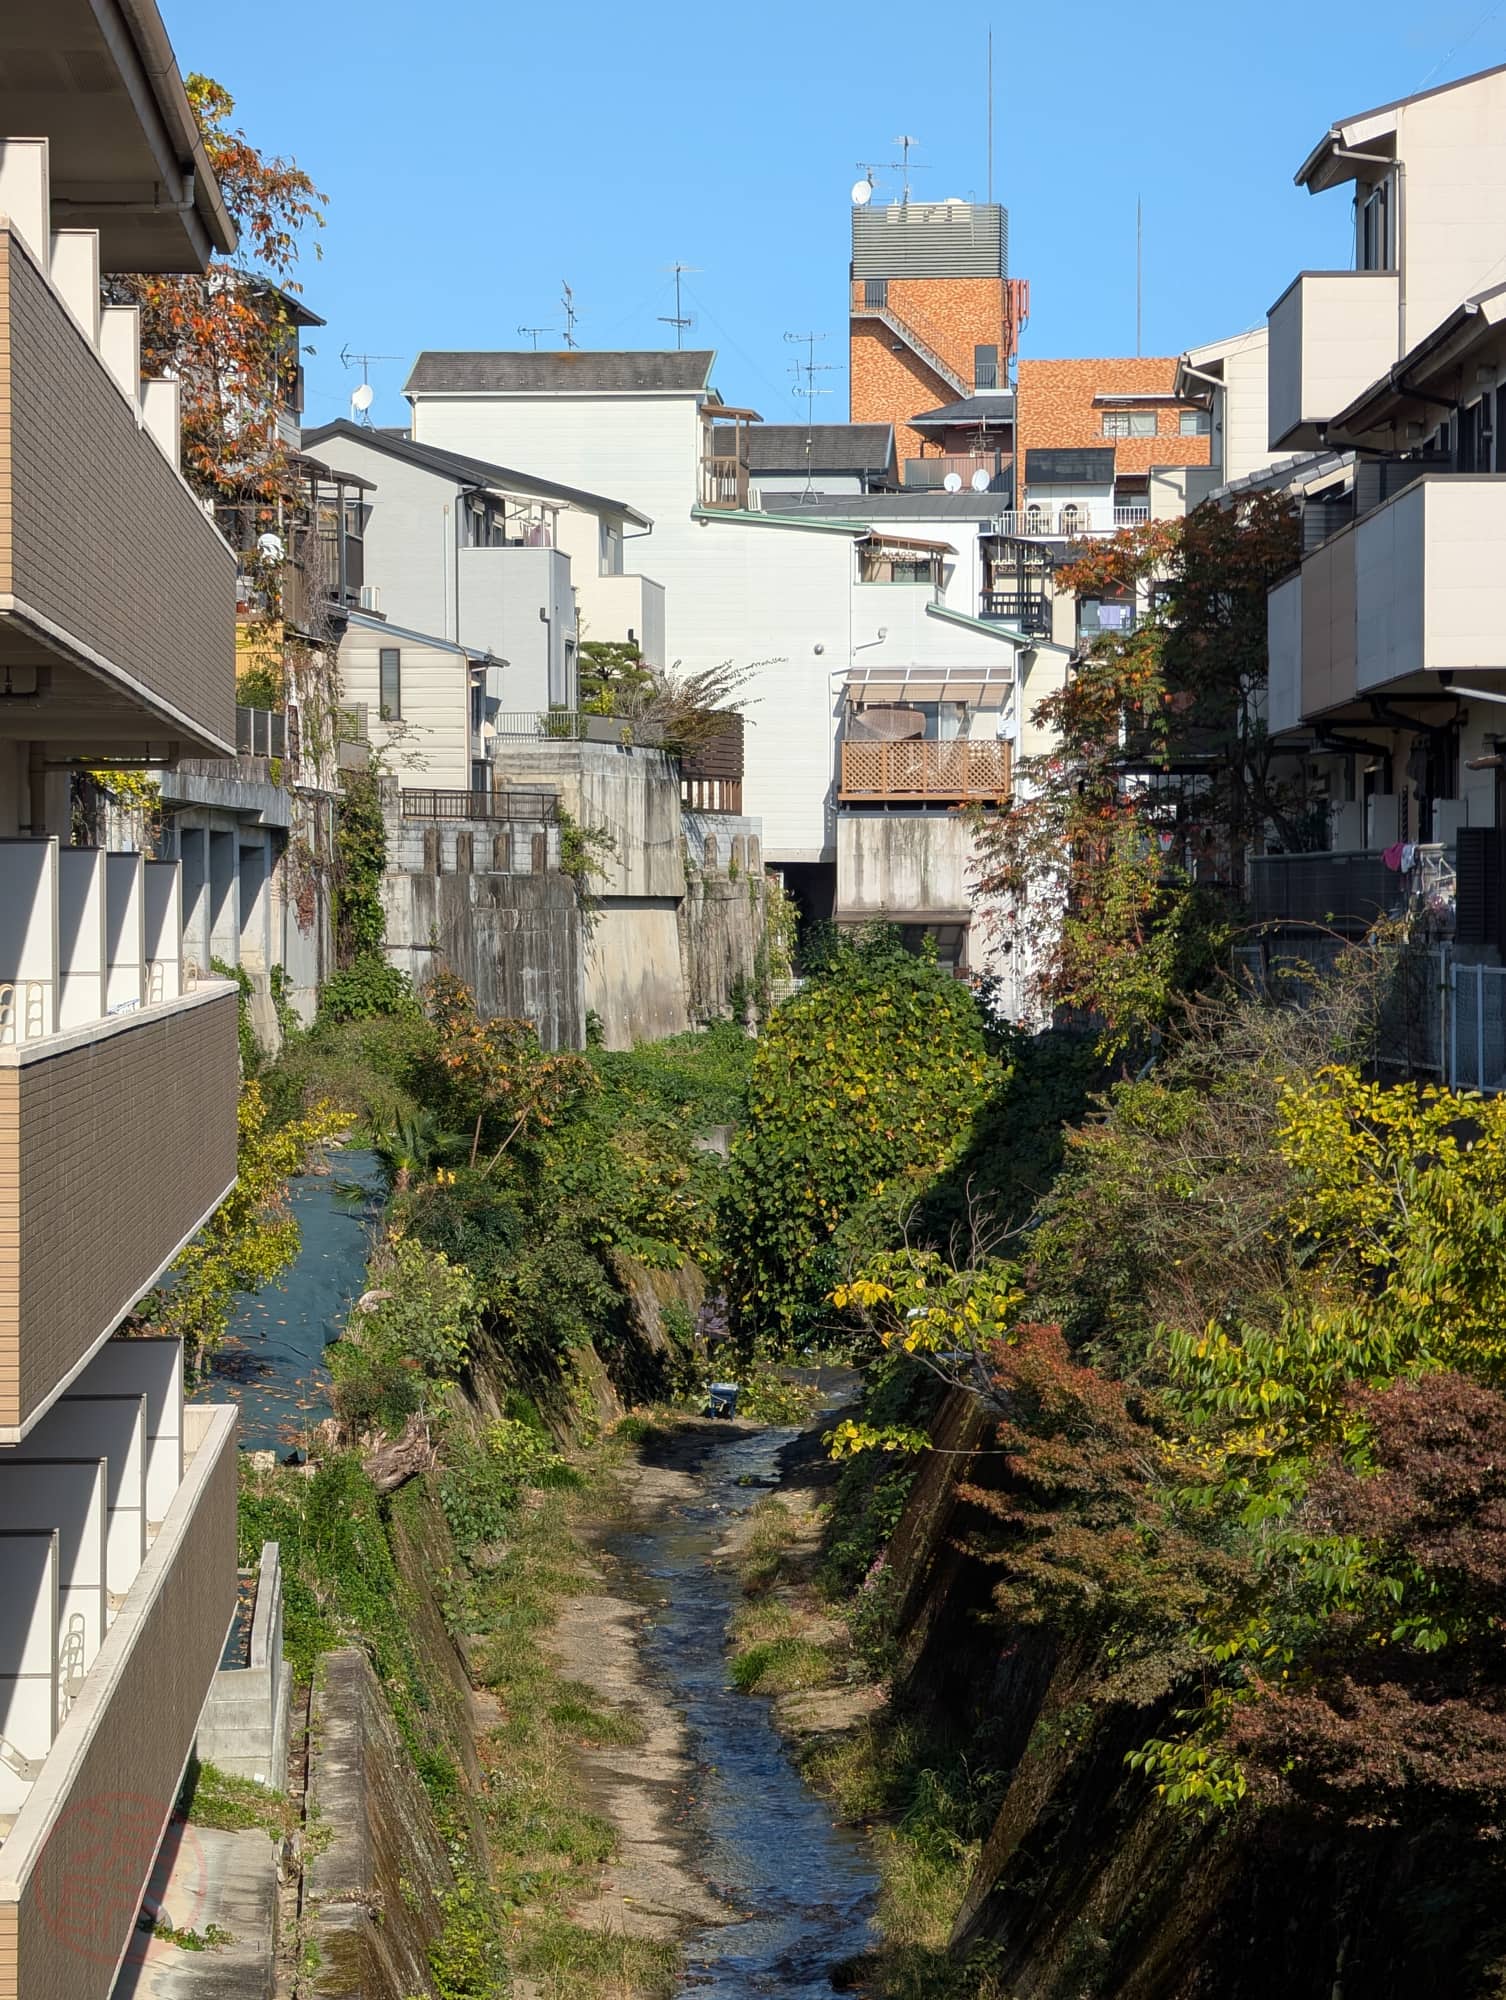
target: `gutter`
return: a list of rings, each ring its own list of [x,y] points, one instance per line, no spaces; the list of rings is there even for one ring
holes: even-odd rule
[[[926,615],[940,619],[1012,644],[1018,648],[1033,652],[1044,646],[1051,646],[1054,642],[1033,637],[996,621],[985,621],[943,604],[931,603],[925,607]]]
[[[706,523],[718,521],[811,532],[844,534],[853,537],[862,537],[872,532],[871,524],[830,518],[809,520],[752,510],[707,508],[698,503],[691,508],[691,518]]]
[[[170,139],[175,146],[187,198],[185,206],[197,211],[203,218],[212,246],[228,256],[237,248],[238,234],[212,169],[172,46],[154,0],[116,0]],[[183,173],[182,162],[190,163]]]

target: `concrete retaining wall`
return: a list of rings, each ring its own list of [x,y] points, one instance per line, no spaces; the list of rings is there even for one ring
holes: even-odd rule
[[[286,1788],[291,1674],[283,1653],[283,1600],[279,1544],[270,1541],[261,1548],[247,1665],[219,1669],[199,1722],[196,1752],[198,1759],[232,1775],[249,1778],[279,1791]]]

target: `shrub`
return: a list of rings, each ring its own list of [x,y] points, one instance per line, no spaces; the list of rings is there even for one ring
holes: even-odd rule
[[[467,1364],[477,1323],[477,1297],[469,1273],[412,1237],[393,1233],[370,1268],[369,1307],[353,1311],[344,1336],[328,1350],[337,1407],[346,1426],[357,1435],[372,1429],[399,1430],[409,1416],[424,1407],[435,1387],[456,1381]]]
[[[421,1012],[409,978],[375,951],[358,955],[350,965],[335,973],[326,985],[320,998],[319,1023],[338,1023],[384,1017],[416,1018]]]

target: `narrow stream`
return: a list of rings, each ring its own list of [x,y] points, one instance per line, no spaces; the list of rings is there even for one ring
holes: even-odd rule
[[[702,1489],[696,1500],[641,1529],[613,1538],[611,1550],[644,1580],[651,1602],[666,1599],[645,1628],[644,1659],[686,1721],[699,1771],[697,1869],[738,1915],[688,1941],[682,2000],[773,1994],[788,2000],[831,1993],[830,1967],[869,1945],[878,1878],[859,1834],[833,1824],[828,1809],[806,1786],[771,1720],[768,1700],[739,1693],[729,1682],[727,1634],[739,1587],[730,1566],[714,1561],[732,1519],[753,1506],[774,1483],[778,1454],[796,1432],[772,1430],[711,1440],[696,1467]]]
[[[240,1445],[243,1450],[277,1449],[282,1454],[301,1443],[305,1433],[330,1413],[328,1370],[323,1360],[325,1346],[339,1336],[350,1307],[363,1290],[371,1224],[379,1209],[383,1186],[375,1155],[354,1149],[330,1151],[328,1172],[302,1174],[289,1184],[290,1200],[301,1234],[299,1251],[285,1273],[258,1292],[241,1294],[224,1343],[212,1356],[205,1376],[192,1393],[198,1400],[234,1401],[240,1408]]]

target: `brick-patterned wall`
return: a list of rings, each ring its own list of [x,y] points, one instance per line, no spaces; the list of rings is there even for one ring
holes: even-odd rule
[[[126,1947],[220,1655],[236,1594],[237,1453],[233,1426],[220,1447],[160,1587],[127,1634],[118,1619],[89,1679],[108,1670],[110,1650],[124,1639],[129,1649],[75,1766],[53,1827],[16,1900],[0,1903],[0,2000],[109,2000],[117,1954]],[[174,1920],[193,1929],[193,1912],[173,1910]],[[80,1709],[91,1699],[87,1683]]]
[[[850,339],[851,421],[894,423],[899,457],[920,456],[921,435],[908,428],[907,418],[957,399],[957,390],[912,354],[896,355],[891,352],[896,336],[882,322],[859,317],[864,288],[861,279],[852,283],[853,316]],[[1003,344],[1003,282],[996,278],[956,278],[887,280],[887,308],[972,389],[975,346]]]
[[[1017,377],[1016,444],[1023,468],[1023,452],[1033,448],[1073,448],[1114,446],[1117,472],[1136,473],[1161,465],[1208,465],[1210,442],[1209,436],[1182,436],[1179,430],[1179,409],[1193,405],[1158,405],[1158,430],[1155,438],[1106,438],[1103,434],[1103,409],[1093,404],[1095,394],[1169,394],[1175,386],[1176,357],[1122,357],[1081,360],[1019,360]]]
[[[236,1171],[238,1068],[236,997],[232,990],[138,1020],[59,1054],[0,1068],[0,1425],[23,1423],[97,1340],[135,1301],[165,1258],[231,1183]]]
[[[223,742],[235,741],[235,560],[149,434],[139,429],[131,409],[13,231],[0,227],[0,592],[10,592]]]
[[[882,323],[871,320],[854,320],[850,340],[850,421],[892,423],[895,429],[896,455],[901,471],[906,458],[922,456],[922,435],[909,426],[905,418],[956,400],[953,388],[933,372],[907,347],[893,352],[897,337]]]

